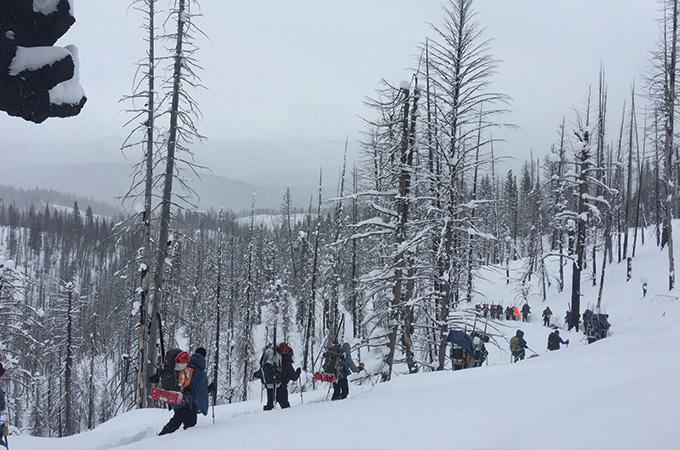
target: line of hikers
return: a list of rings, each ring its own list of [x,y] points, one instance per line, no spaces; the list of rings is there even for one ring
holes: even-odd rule
[[[173,411],[173,416],[158,435],[171,434],[182,426],[186,429],[196,425],[198,411],[207,416],[209,402],[208,397],[215,387],[212,382],[209,386],[205,370],[206,364],[205,360],[206,350],[199,346],[192,355],[179,349],[168,350],[164,357],[163,367],[154,375],[149,378],[150,383],[158,384],[163,390],[180,393],[178,404],[173,404],[168,401],[168,405]],[[260,368],[252,374],[255,379],[260,379],[266,391],[267,401],[262,410],[266,411],[274,409],[277,403],[281,409],[289,408],[288,391],[288,383],[300,379],[301,368],[294,369],[293,350],[285,341],[277,345],[268,344],[265,348],[260,359]],[[324,373],[315,374],[315,379],[332,382],[333,392],[331,400],[339,400],[347,398],[349,391],[348,376],[364,369],[364,363],[356,365],[351,356],[351,348],[349,342],[344,344],[334,343],[327,348],[324,354],[323,369]]]
[[[499,320],[504,316],[506,320],[519,320],[520,316],[523,322],[528,322],[531,312],[531,308],[528,303],[524,303],[521,308],[521,310],[514,306],[507,306],[504,310],[501,304],[476,304],[475,307],[476,311],[482,313],[484,317],[490,316],[490,318]],[[543,325],[547,327],[551,327],[551,318],[553,314],[549,306],[543,310],[542,315]],[[565,323],[569,324],[570,313],[568,310],[565,319]],[[576,329],[578,332],[578,325]]]
[[[293,349],[285,342],[274,347],[270,344],[265,349],[260,360],[260,369],[254,373],[254,377],[261,380],[267,391],[267,402],[262,409],[266,411],[274,409],[276,402],[283,409],[290,407],[288,399],[288,381],[298,381],[301,373],[301,368],[293,369]],[[354,373],[358,373],[366,367],[361,363],[357,366],[352,359],[350,344],[346,342],[341,345],[336,342],[327,347],[323,355],[322,372],[314,374],[315,379],[332,383],[333,392],[331,400],[341,400],[347,398],[349,391],[349,383],[348,376]]]
[[[171,349],[165,354],[163,367],[148,381],[159,384],[165,389],[182,392],[181,403],[170,406],[174,413],[169,422],[164,426],[159,435],[171,433],[183,425],[185,429],[196,425],[198,411],[207,416],[209,393],[215,389],[215,384],[208,384],[205,368],[206,349],[199,346],[192,355],[179,349]],[[253,374],[254,378],[260,379],[267,393],[267,402],[262,408],[266,411],[274,409],[277,403],[282,409],[291,407],[288,398],[288,383],[300,379],[301,368],[294,369],[293,350],[285,341],[277,345],[268,344],[265,348],[260,359],[260,368]],[[315,379],[332,383],[333,393],[331,400],[339,400],[347,398],[349,391],[348,375],[364,370],[364,363],[357,365],[352,361],[350,344],[346,342],[341,345],[336,342],[327,347],[323,355],[323,373],[314,374]],[[451,344],[450,356],[453,370],[477,367],[488,361],[488,353],[485,344],[489,342],[489,336],[484,333],[473,332],[472,336],[463,331],[451,329],[445,341]],[[605,337],[609,326],[607,314],[594,314],[587,309],[584,313],[584,323],[589,342]],[[522,330],[518,329],[510,341],[511,361],[516,362],[525,359],[527,349],[533,352],[528,346]],[[548,337],[547,349],[551,351],[560,349],[560,345],[568,345],[570,341],[561,339],[558,330],[553,330]],[[543,312],[544,325],[550,326],[551,309],[547,307]],[[4,404],[4,393],[0,389],[0,412]],[[522,314],[528,316],[531,308],[525,303]]]
[[[490,304],[475,304],[475,310],[483,315],[484,318],[490,317],[488,318],[500,320],[503,316],[507,320],[519,320],[520,316],[522,321],[528,322],[528,317],[531,311],[530,307],[527,302],[522,306],[521,310],[514,306],[507,306],[504,310],[502,305]]]
[[[517,308],[513,306],[509,306],[504,309],[502,305],[491,304],[491,305],[485,303],[483,304],[475,304],[475,310],[483,315],[484,318],[490,317],[488,318],[500,320],[505,314],[506,320],[517,320],[520,316],[520,312]],[[522,320],[525,320],[524,315]]]
[[[527,349],[538,355],[534,351],[529,348],[525,339],[524,338],[524,332],[520,329],[518,329],[515,335],[510,340],[509,344],[511,352],[512,358],[511,357],[512,362],[517,362],[525,358]],[[560,349],[560,345],[569,345],[569,339],[563,340],[559,334],[559,330],[553,330],[548,336],[547,349],[551,351],[558,350]]]
[[[514,320],[516,321],[520,319],[524,322],[528,322],[531,311],[531,306],[525,302],[519,310],[516,306],[507,306],[504,310],[501,304],[475,304],[475,310],[483,315],[484,318],[489,317],[493,319],[501,320],[504,316],[506,320]],[[543,325],[547,327],[551,327],[551,318],[553,314],[549,306],[543,310],[542,315]],[[569,324],[570,312],[567,311],[564,323]],[[578,326],[576,326],[576,330],[578,331]]]

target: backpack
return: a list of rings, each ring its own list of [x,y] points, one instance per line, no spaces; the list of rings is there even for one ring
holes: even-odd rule
[[[177,380],[177,374],[175,370],[175,358],[183,351],[178,348],[169,349],[169,350],[165,354],[161,370],[160,381],[161,388],[165,390],[176,391],[180,390]]]
[[[323,371],[326,373],[339,375],[342,367],[342,360],[344,359],[344,355],[341,347],[339,344],[335,344],[328,347],[324,353],[323,366]]]
[[[467,349],[456,344],[453,344],[451,351],[451,358],[454,365],[460,367],[467,367],[470,361],[471,356],[469,351]]]
[[[519,352],[520,350],[520,342],[518,337],[516,336],[515,336],[510,339],[510,348],[513,353]]]
[[[268,345],[264,350],[260,360],[260,364],[262,380],[267,387],[268,388],[274,388],[274,385],[279,386],[283,378],[283,374],[281,370],[282,364],[281,354],[270,345]]]
[[[549,334],[548,341],[548,347],[547,345],[548,350],[556,350],[560,348],[560,345],[558,336],[557,336],[554,332]]]

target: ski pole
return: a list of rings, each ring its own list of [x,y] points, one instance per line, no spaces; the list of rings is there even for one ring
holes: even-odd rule
[[[539,354],[532,349],[527,346],[526,348],[536,355],[537,355]]]
[[[332,388],[334,383],[329,383],[329,386],[326,397],[326,401],[328,401],[330,394],[331,388]]]
[[[300,390],[301,404],[305,404],[304,403],[302,388],[301,380],[299,377],[298,380]]]
[[[213,425],[215,425],[215,397],[217,397],[217,386],[215,386],[215,394],[210,396],[213,398]]]
[[[372,375],[364,368],[363,369],[367,374],[368,378],[371,383],[371,384],[374,388],[375,384],[372,379]]]

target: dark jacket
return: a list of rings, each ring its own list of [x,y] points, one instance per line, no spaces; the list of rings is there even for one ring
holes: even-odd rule
[[[555,350],[560,349],[560,344],[567,344],[567,342],[562,339],[557,331],[553,331],[555,332],[550,333],[548,339],[548,344],[547,346],[548,350]]]
[[[5,396],[4,392],[0,387],[0,412],[4,411],[6,406]]]
[[[283,373],[283,378],[282,383],[285,384],[289,381],[295,381],[299,378],[299,374],[294,368],[293,363],[293,359],[292,350],[290,350],[285,354],[281,354],[281,369]]]
[[[340,377],[345,377],[353,373],[357,373],[361,370],[356,366],[351,357],[351,349],[350,344],[346,342],[343,344],[342,349],[344,356],[342,360],[343,366],[341,369]]]
[[[191,402],[197,409],[197,410],[205,415],[207,415],[209,407],[209,402],[208,381],[205,369],[206,364],[205,359],[201,354],[195,353],[191,356],[188,366],[194,369],[190,383],[188,387],[191,397]]]
[[[527,342],[523,339],[524,333],[522,330],[517,330],[516,334],[516,338],[517,336],[519,340],[519,347],[525,349],[523,348],[527,348]]]

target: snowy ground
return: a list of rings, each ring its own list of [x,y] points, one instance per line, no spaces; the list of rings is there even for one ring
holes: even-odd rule
[[[306,392],[303,405],[299,394],[291,394],[291,409],[263,412],[259,400],[215,407],[215,419],[201,416],[195,428],[162,437],[155,436],[171,415],[163,410],[130,411],[82,435],[56,439],[10,436],[11,450],[68,450],[192,448],[211,449],[634,449],[679,449],[680,440],[675,429],[680,420],[680,352],[677,347],[680,336],[680,285],[669,295],[667,288],[667,254],[648,242],[638,253],[634,261],[634,279],[625,283],[625,264],[614,264],[608,268],[602,309],[609,314],[612,325],[610,337],[587,346],[580,333],[561,331],[562,337],[572,344],[555,352],[546,352],[548,329],[541,325],[540,314],[547,303],[554,310],[557,324],[562,323],[570,292],[557,293],[553,283],[547,302],[531,297],[532,315],[530,323],[503,322],[508,337],[520,326],[528,343],[540,356],[512,365],[506,348],[491,350],[489,366],[461,371],[403,375],[386,384],[350,386],[350,398],[340,402],[325,401],[326,391]],[[502,273],[487,273],[487,280],[477,285],[490,301],[502,300],[507,305],[516,295],[505,283]],[[595,302],[598,291],[584,278],[584,307]],[[649,293],[642,299],[641,278],[648,279]],[[571,274],[570,265],[564,272],[568,278]]]

